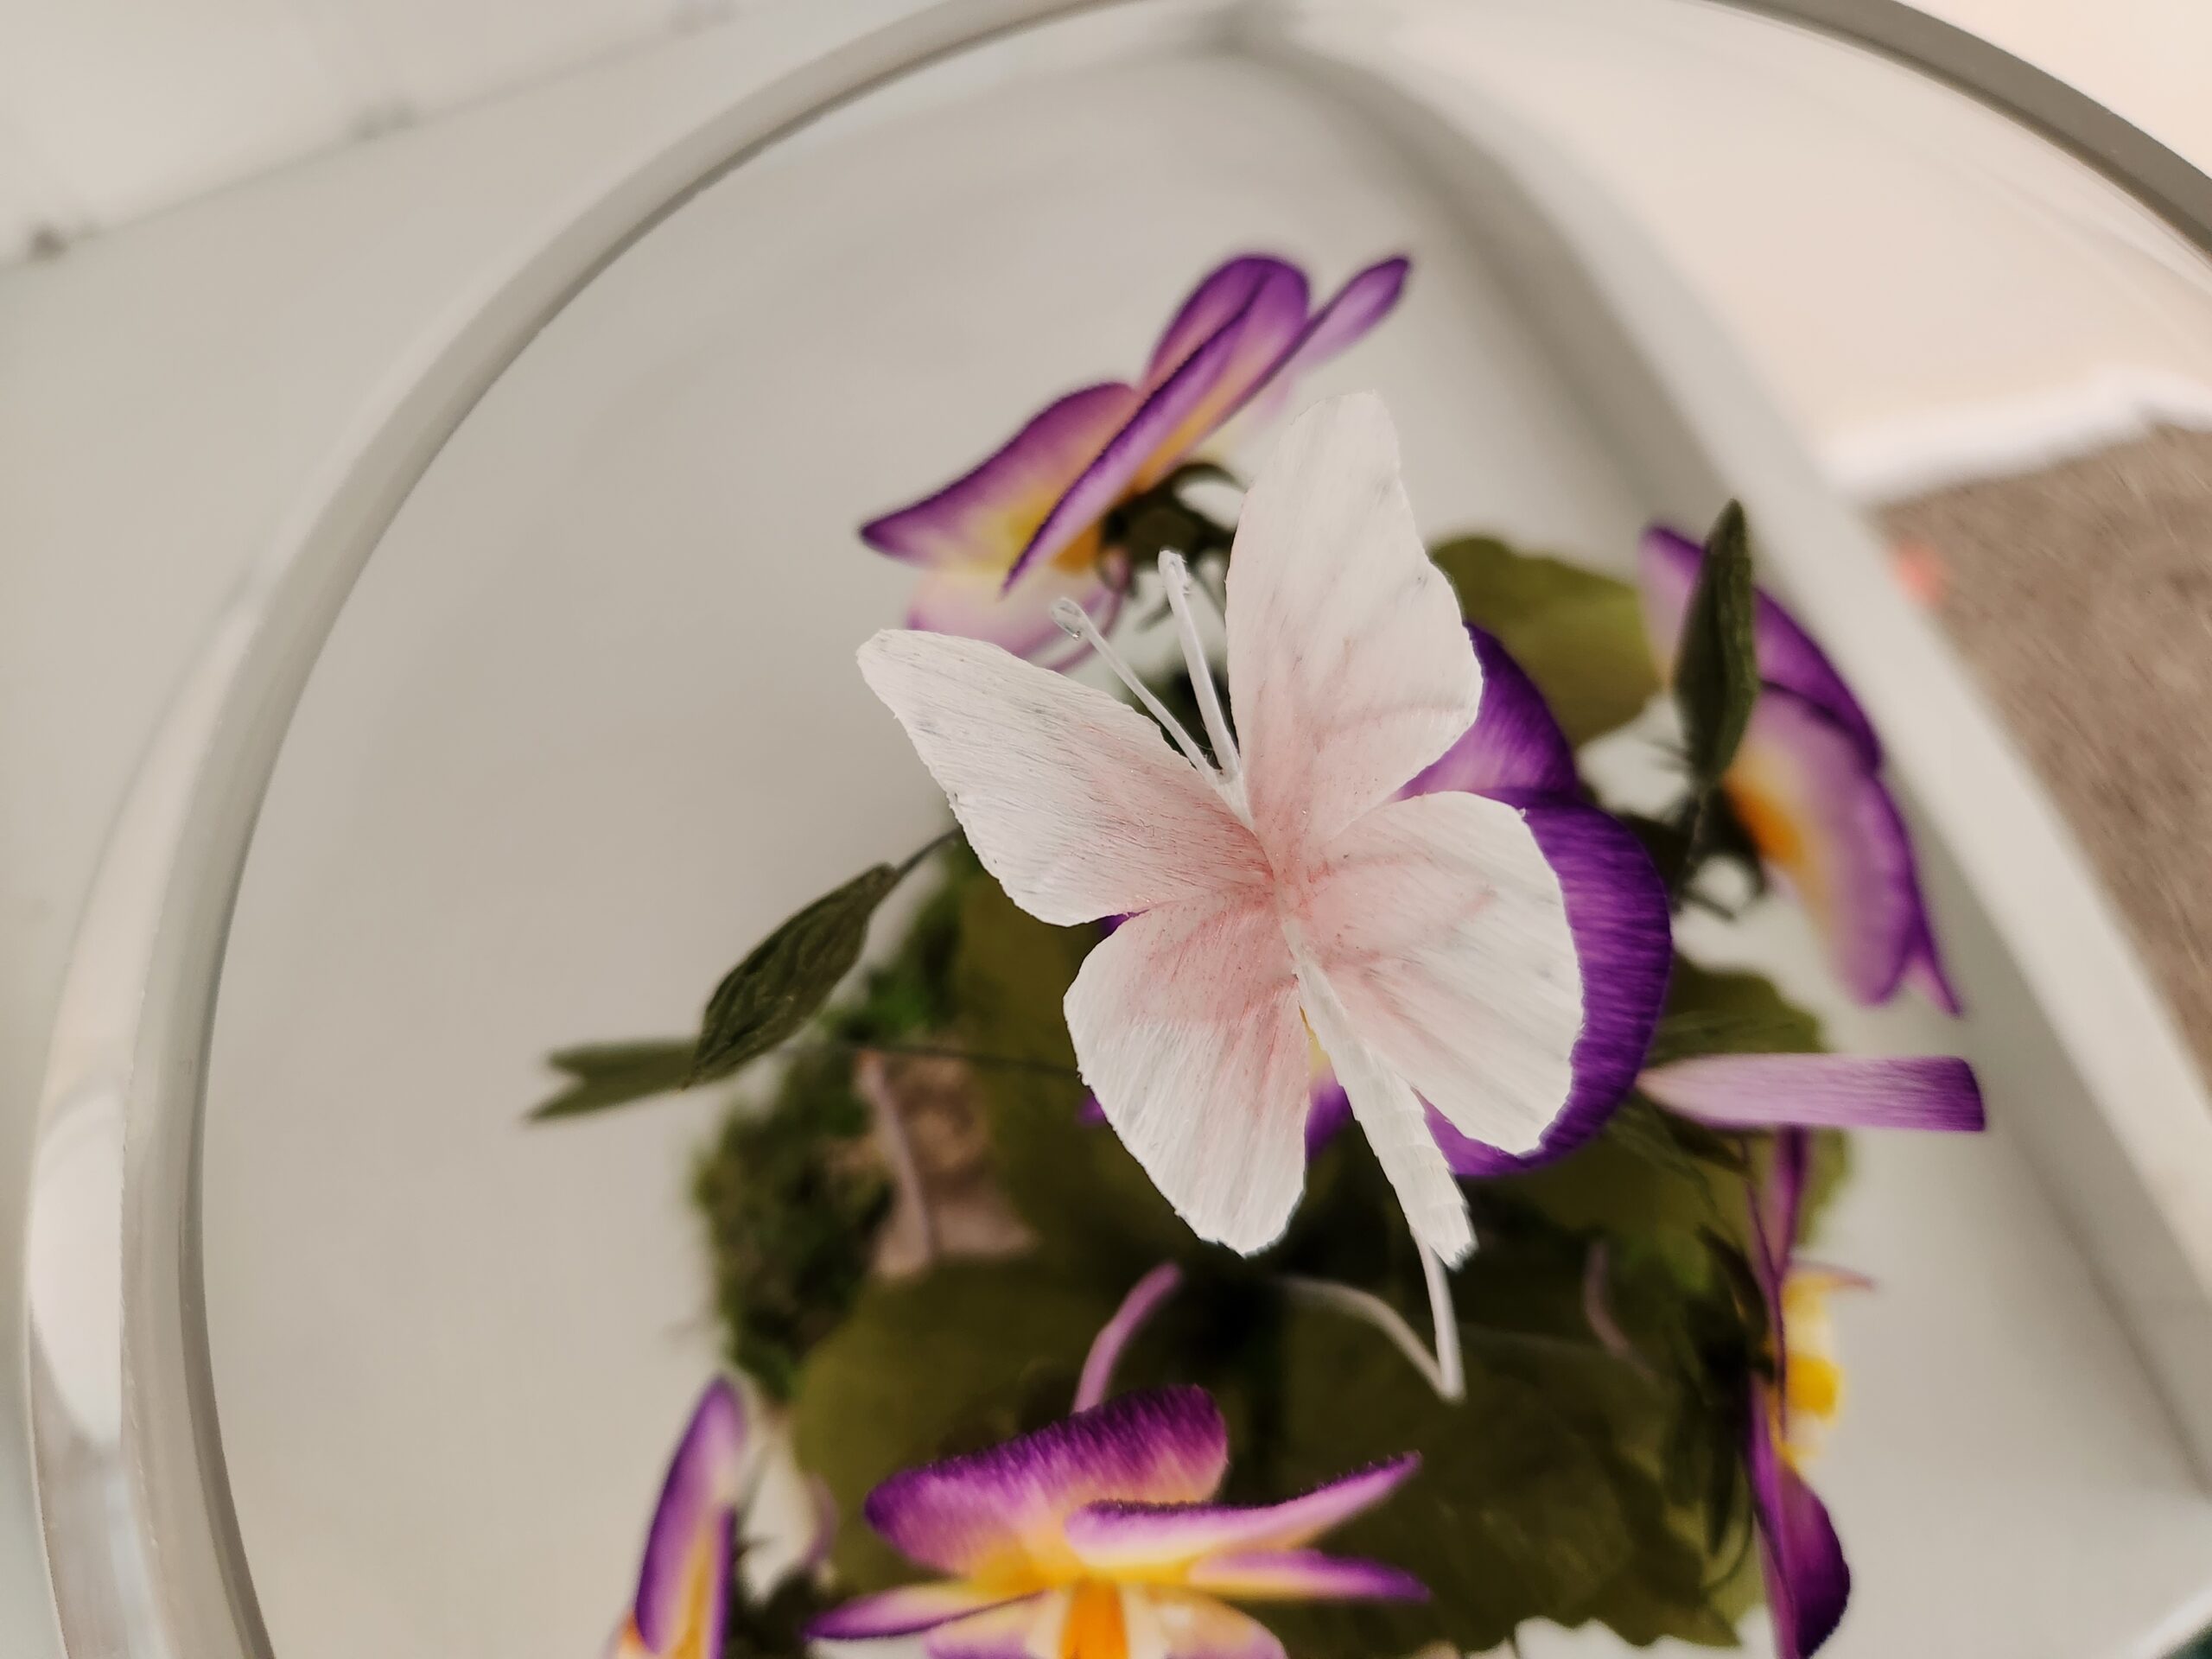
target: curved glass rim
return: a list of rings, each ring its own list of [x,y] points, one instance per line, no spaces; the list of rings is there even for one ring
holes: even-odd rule
[[[60,1136],[83,1135],[88,1102],[101,1111],[124,1234],[118,1301],[93,1316],[114,1323],[126,1429],[92,1438],[57,1391],[38,1332],[35,1287],[28,1338],[35,1473],[49,1573],[65,1650],[141,1658],[273,1659],[238,1528],[225,1467],[204,1318],[199,1205],[206,1060],[232,901],[248,856],[254,821],[301,692],[362,567],[443,446],[538,334],[608,266],[695,195],[764,149],[879,86],[992,39],[1127,0],[938,0],[908,17],[860,35],[749,92],[645,162],[489,287],[462,322],[416,357],[416,372],[332,467],[310,511],[287,523],[231,601],[138,771],[103,856],[71,960],[56,1027],[93,1035],[92,1051],[56,1044],[42,1090],[34,1170]],[[2212,179],[2110,110],[2001,48],[1894,0],[1715,0],[1873,52],[1972,97],[2092,168],[2200,249],[2212,252]],[[38,1230],[44,1185],[35,1174],[27,1214]]]

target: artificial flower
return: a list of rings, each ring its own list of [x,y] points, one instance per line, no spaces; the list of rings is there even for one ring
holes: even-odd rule
[[[732,1383],[720,1377],[705,1389],[673,1456],[648,1533],[633,1603],[608,1649],[610,1659],[721,1659],[733,1586],[738,1509],[748,1438],[743,1404]]]
[[[1307,276],[1295,264],[1253,253],[1230,259],[1202,280],[1174,315],[1136,383],[1107,382],[1072,391],[1048,406],[977,467],[925,499],[864,524],[861,537],[877,550],[924,569],[907,617],[909,627],[984,639],[1029,657],[1067,643],[1048,613],[1055,600],[1068,598],[1109,627],[1129,582],[1120,550],[1107,545],[1103,522],[1116,505],[1160,484],[1241,410],[1281,399],[1296,377],[1357,341],[1396,303],[1409,264],[1400,257],[1363,270],[1317,310],[1310,309]]]
[[[1783,607],[1762,590],[1755,595],[1754,633],[1762,689],[1738,750],[1721,786],[1765,866],[1796,895],[1823,939],[1834,970],[1853,1000],[1869,1006],[1886,1001],[1905,983],[1916,984],[1939,1007],[1955,1014],[1961,1007],[1938,954],[1909,832],[1894,799],[1881,780],[1882,746],[1865,713],[1825,654]],[[1702,556],[1699,546],[1671,530],[1654,525],[1642,539],[1640,573],[1647,629],[1662,674],[1669,672]]]
[[[1250,1254],[1280,1236],[1303,1189],[1313,1043],[1323,1050],[1423,1246],[1439,1261],[1457,1262],[1473,1245],[1465,1199],[1427,1124],[1429,1108],[1461,1135],[1509,1154],[1535,1151],[1574,1096],[1574,1059],[1592,1002],[1560,868],[1528,808],[1455,788],[1400,798],[1478,721],[1484,673],[1449,584],[1426,556],[1399,475],[1395,434],[1379,399],[1365,394],[1321,404],[1293,425],[1247,495],[1227,579],[1226,660],[1239,718],[1232,735],[1198,639],[1188,575],[1173,558],[1161,567],[1213,755],[1184,731],[1075,606],[1062,607],[1064,624],[1090,639],[1157,718],[977,640],[887,630],[861,649],[861,669],[944,788],[977,857],[1017,905],[1049,924],[1126,918],[1088,955],[1063,1005],[1080,1071],[1115,1130],[1194,1231]]]
[[[1772,1161],[1751,1206],[1751,1269],[1765,1306],[1769,1342],[1766,1368],[1751,1376],[1745,1452],[1768,1604],[1779,1659],[1806,1659],[1826,1642],[1843,1616],[1852,1585],[1849,1568],[1829,1513],[1805,1480],[1805,1471],[1842,1406],[1844,1381],[1827,1304],[1833,1292],[1866,1286],[1859,1275],[1802,1261],[1796,1255],[1814,1127],[1891,1128],[1974,1132],[1984,1127],[1984,1104],[1967,1063],[1950,1058],[1885,1058],[1815,1054],[1706,1056],[1654,1068],[1639,1082],[1642,1090],[1676,1113],[1719,1129],[1775,1128]]]
[[[1637,839],[1609,814],[1584,802],[1571,746],[1534,683],[1493,636],[1471,626],[1467,629],[1482,671],[1482,702],[1475,722],[1442,756],[1399,791],[1401,798],[1441,791],[1469,791],[1517,807],[1559,878],[1585,989],[1585,1020],[1572,1055],[1573,1082],[1566,1105],[1532,1150],[1512,1154],[1464,1135],[1432,1107],[1427,1112],[1428,1130],[1457,1175],[1491,1176],[1549,1162],[1584,1144],[1598,1132],[1637,1079],[1663,1003],[1672,957],[1669,903],[1663,884]],[[1318,1044],[1313,1052],[1308,1148],[1316,1150],[1351,1120],[1350,1102]]]
[[[1272,1633],[1228,1600],[1425,1599],[1419,1580],[1382,1563],[1328,1555],[1309,1548],[1319,1535],[1384,1500],[1418,1465],[1409,1455],[1277,1504],[1245,1508],[1213,1503],[1229,1465],[1224,1421],[1205,1390],[1184,1386],[1127,1395],[992,1448],[906,1471],[875,1487],[863,1504],[868,1522],[909,1559],[949,1579],[859,1598],[817,1619],[808,1634],[823,1639],[920,1637],[930,1659],[1281,1659],[1285,1650]]]

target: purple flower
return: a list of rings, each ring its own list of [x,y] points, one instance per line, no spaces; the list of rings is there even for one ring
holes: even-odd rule
[[[1456,791],[1484,796],[1518,809],[1559,881],[1585,990],[1584,1022],[1571,1057],[1573,1078],[1566,1104],[1533,1150],[1511,1154],[1462,1135],[1431,1107],[1427,1128],[1457,1175],[1490,1176],[1550,1162],[1585,1143],[1597,1133],[1637,1077],[1663,1002],[1672,957],[1671,926],[1665,887],[1635,836],[1609,815],[1583,800],[1572,748],[1534,683],[1492,635],[1469,626],[1484,683],[1476,721],[1447,751],[1399,791],[1405,797]],[[1307,1128],[1309,1156],[1350,1122],[1350,1104],[1319,1044],[1312,1047],[1312,1104]]]
[[[1751,1376],[1745,1451],[1768,1601],[1780,1659],[1804,1659],[1823,1645],[1841,1618],[1850,1592],[1850,1572],[1830,1516],[1803,1475],[1841,1404],[1843,1382],[1826,1300],[1835,1290],[1866,1287],[1857,1275],[1800,1261],[1796,1252],[1813,1127],[1977,1131],[1984,1126],[1983,1103],[1971,1067],[1955,1058],[1874,1058],[1821,1054],[1713,1055],[1655,1067],[1639,1081],[1642,1091],[1681,1116],[1721,1129],[1775,1128],[1772,1163],[1751,1204],[1751,1268],[1764,1303],[1770,1342],[1766,1371]]]
[[[703,1393],[672,1459],[648,1534],[633,1604],[610,1645],[608,1659],[721,1659],[732,1578],[740,1484],[748,1440],[744,1408],[732,1383],[718,1378]]]
[[[1048,613],[1053,601],[1068,597],[1109,628],[1128,579],[1120,550],[1105,545],[1103,521],[1118,504],[1161,482],[1240,410],[1281,403],[1296,378],[1358,340],[1395,305],[1409,263],[1394,257],[1362,270],[1317,310],[1310,309],[1307,276],[1296,265],[1271,255],[1247,254],[1227,261],[1203,280],[1174,315],[1136,383],[1107,382],[1077,390],[1047,406],[980,466],[922,500],[868,523],[860,534],[874,550],[924,569],[907,616],[910,628],[984,639],[1026,657],[1052,655],[1068,643]]]
[[[1961,1011],[1936,944],[1909,833],[1894,799],[1881,780],[1882,747],[1869,721],[1836,671],[1804,629],[1763,590],[1757,594],[1754,628],[1762,690],[1723,790],[1770,872],[1797,898],[1824,940],[1834,970],[1853,1000],[1869,1006],[1886,1001],[1906,982],[1915,983],[1946,1013]],[[1669,529],[1654,525],[1642,540],[1640,570],[1646,626],[1662,675],[1669,673],[1702,556],[1699,546]]]
[[[1127,1659],[1139,1652],[1176,1659],[1284,1659],[1279,1640],[1224,1599],[1423,1599],[1419,1581],[1383,1564],[1325,1554],[1309,1547],[1321,1535],[1383,1500],[1416,1469],[1411,1456],[1359,1472],[1283,1503],[1249,1508],[1212,1503],[1228,1467],[1225,1425],[1203,1389],[1176,1388],[1127,1395],[1000,1446],[901,1473],[877,1486],[863,1506],[869,1524],[911,1559],[946,1579],[856,1599],[814,1622],[811,1637],[851,1639],[920,1636],[930,1659],[1017,1659],[1047,1651],[1068,1659]]]

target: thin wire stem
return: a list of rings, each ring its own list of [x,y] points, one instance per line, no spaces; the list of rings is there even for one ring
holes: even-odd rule
[[[1172,1263],[1160,1263],[1140,1280],[1094,1339],[1081,1373],[1071,1409],[1080,1412],[1103,1403],[1110,1388],[1114,1371],[1124,1350],[1157,1309],[1179,1287],[1182,1281],[1181,1270]]]
[[[1399,1313],[1377,1295],[1338,1282],[1287,1274],[1281,1281],[1289,1294],[1311,1305],[1331,1308],[1367,1323],[1387,1338],[1441,1397],[1452,1400],[1459,1396],[1446,1391],[1445,1378],[1437,1358]]]
[[[1446,1268],[1439,1256],[1424,1243],[1416,1241],[1429,1300],[1434,1332],[1439,1394],[1447,1401],[1459,1401],[1465,1396],[1465,1375],[1459,1327]]]

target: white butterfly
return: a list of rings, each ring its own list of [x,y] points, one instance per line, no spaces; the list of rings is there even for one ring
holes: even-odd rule
[[[1450,585],[1427,558],[1400,480],[1396,434],[1380,399],[1363,394],[1318,404],[1287,430],[1245,499],[1227,583],[1227,666],[1236,717],[1233,738],[1198,640],[1187,574],[1171,556],[1161,563],[1216,765],[1092,629],[1088,637],[1159,719],[981,641],[915,632],[880,632],[859,653],[863,677],[901,721],[985,866],[1019,906],[1049,924],[1128,918],[1088,956],[1064,1004],[1080,1071],[1118,1135],[1196,1233],[1250,1254],[1280,1236],[1301,1193],[1313,1044],[1325,1051],[1418,1236],[1444,1262],[1462,1260],[1474,1243],[1466,1204],[1425,1121],[1424,1100],[1462,1135],[1512,1154],[1533,1149],[1567,1101],[1585,1013],[1584,982],[1560,880],[1516,807],[1472,793],[1397,794],[1475,722],[1484,678]]]

